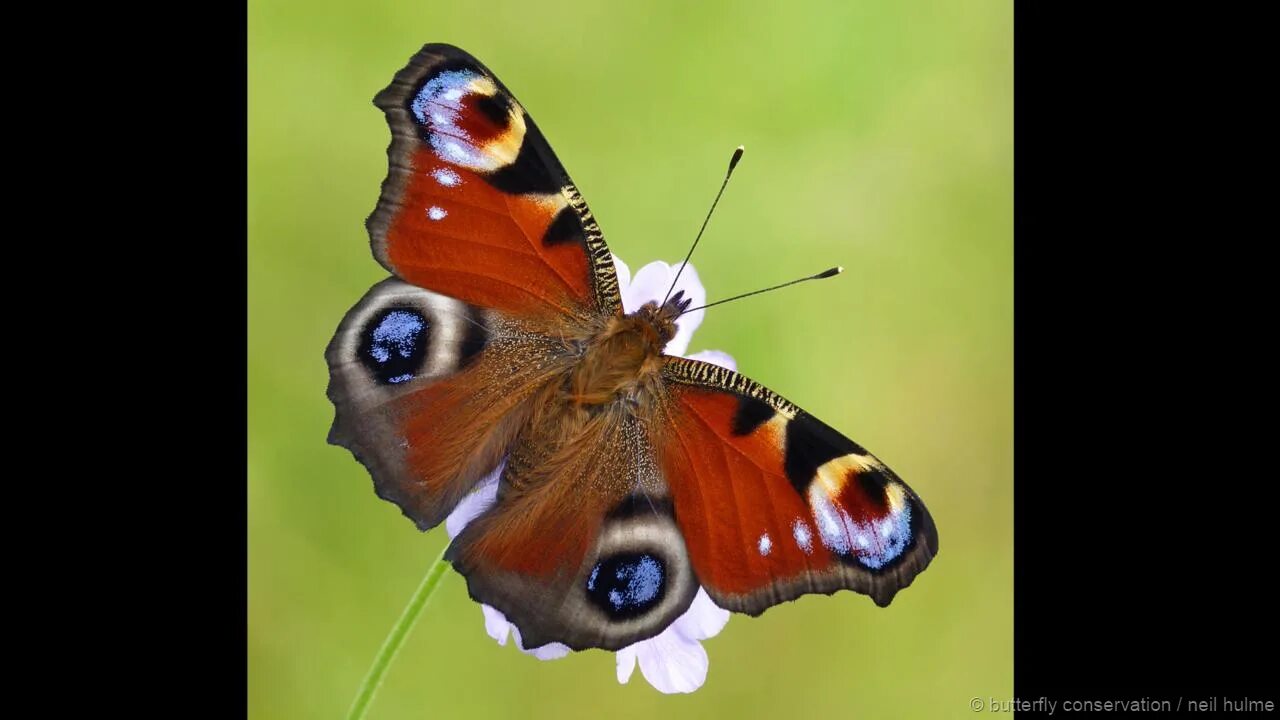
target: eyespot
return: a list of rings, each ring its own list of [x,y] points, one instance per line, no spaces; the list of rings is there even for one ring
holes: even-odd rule
[[[514,162],[522,145],[525,130],[522,113],[491,79],[471,69],[444,70],[428,78],[410,99],[408,109],[437,157],[446,162],[480,172],[493,172]],[[437,175],[436,180],[449,187],[454,179],[443,180]]]
[[[594,604],[615,620],[627,619],[643,615],[659,605],[665,595],[667,584],[665,563],[655,554],[643,552],[639,553],[620,553],[609,557],[596,564],[589,575],[586,585],[587,594]]]
[[[857,563],[871,570],[882,570],[899,558],[911,543],[914,532],[911,501],[900,484],[890,482],[880,469],[868,466],[844,473],[842,481],[832,485],[830,474],[823,474],[810,487],[808,498],[820,539],[825,546],[843,560]]]
[[[403,308],[389,308],[374,315],[365,327],[358,352],[358,359],[370,372],[379,384],[397,384],[413,379],[421,370],[426,359],[429,340],[429,325],[425,317],[417,311]]]

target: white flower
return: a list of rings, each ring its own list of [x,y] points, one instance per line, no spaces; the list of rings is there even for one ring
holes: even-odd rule
[[[708,656],[700,641],[717,635],[728,622],[730,613],[714,604],[703,588],[699,588],[688,610],[658,635],[623,648],[616,653],[616,669],[618,681],[624,684],[628,682],[638,660],[643,675],[650,684],[664,693],[689,693],[698,689],[705,682],[709,663]]]
[[[616,653],[616,672],[619,683],[628,683],[638,660],[642,675],[662,693],[688,693],[698,689],[705,682],[709,660],[701,641],[717,635],[729,620],[730,612],[716,606],[703,589],[699,588],[689,608],[658,635],[623,648]],[[615,255],[614,259],[624,311],[633,312],[648,301],[662,302],[679,266],[656,261],[641,268],[633,278],[627,265]],[[462,500],[446,520],[446,530],[452,540],[472,520],[490,507],[496,501],[499,479],[504,468],[502,464]],[[530,649],[524,648],[518,629],[498,610],[482,604],[487,634],[503,646],[512,634],[519,649],[542,660],[558,659],[569,654],[570,648],[560,643],[553,643]],[[682,315],[676,320],[677,332],[665,349],[666,354],[680,355],[736,370],[736,363],[727,353],[711,350],[684,355],[694,331],[701,323],[705,311],[699,310]],[[684,291],[684,297],[692,300],[691,308],[706,304],[706,294],[692,265],[686,265],[671,295]]]

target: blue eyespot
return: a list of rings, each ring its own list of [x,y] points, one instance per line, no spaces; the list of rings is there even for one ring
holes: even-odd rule
[[[504,127],[508,121],[508,107],[497,99],[476,90],[474,84],[484,77],[471,70],[445,70],[428,79],[412,98],[409,108],[419,126],[425,130],[425,136],[437,156],[449,163],[475,170],[492,171],[502,164],[485,146],[485,137],[475,137],[467,129],[468,114],[473,108],[484,113],[488,120],[498,128]]]
[[[810,503],[819,537],[825,546],[843,560],[856,562],[871,570],[881,570],[890,565],[900,557],[912,541],[913,533],[911,504],[906,503],[896,510],[890,510],[883,515],[855,519],[840,505],[831,502],[823,492],[810,493]]]
[[[388,309],[376,315],[366,326],[358,353],[359,358],[379,384],[397,384],[413,379],[420,371],[426,358],[429,336],[429,327],[424,317],[418,311],[403,309]]]
[[[666,588],[665,565],[658,557],[647,553],[621,553],[609,557],[596,564],[590,574],[586,587],[589,598],[614,620],[621,620],[645,614],[658,605],[664,596]]]
[[[880,569],[897,559],[907,547],[912,537],[910,506],[904,506],[900,512],[892,514],[876,522],[868,523],[855,538],[854,552],[860,562],[869,568]]]

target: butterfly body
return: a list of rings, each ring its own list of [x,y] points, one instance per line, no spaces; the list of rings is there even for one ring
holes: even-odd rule
[[[647,303],[634,313],[609,319],[602,331],[583,344],[581,361],[575,366],[568,383],[569,398],[574,404],[597,405],[622,402],[634,405],[651,403],[660,380],[663,350],[676,333],[675,319],[687,305],[677,296],[660,308],[655,302]]]
[[[723,367],[671,353],[703,299],[678,293],[624,309],[617,270],[594,217],[527,112],[487,68],[456,47],[429,44],[375,100],[392,128],[388,176],[369,226],[374,256],[395,276],[375,285],[344,319],[327,351],[336,416],[329,441],[347,447],[370,470],[376,490],[424,530],[435,526],[487,477],[499,477],[496,502],[457,534],[446,556],[466,579],[471,596],[506,613],[530,648],[556,641],[572,647],[617,649],[657,634],[688,608],[700,586],[722,607],[751,614],[807,593],[852,589],[884,605],[926,567],[937,551],[937,532],[923,503],[893,472],[860,446],[762,385]]]

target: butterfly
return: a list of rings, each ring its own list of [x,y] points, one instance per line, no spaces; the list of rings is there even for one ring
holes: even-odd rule
[[[390,126],[389,171],[368,224],[374,258],[393,275],[377,284],[345,315],[326,351],[335,416],[328,442],[347,448],[371,474],[376,492],[425,531],[439,524],[484,477],[501,469],[497,502],[456,536],[445,556],[465,578],[471,598],[504,612],[531,648],[558,641],[574,649],[618,649],[657,635],[688,608],[700,585],[721,608],[752,615],[805,594],[854,590],[884,607],[926,567],[938,550],[937,528],[921,500],[896,474],[858,444],[768,388],[728,368],[662,353],[691,300],[678,294],[625,313],[612,257],[593,214],[523,106],[484,64],[454,46],[433,44],[423,47],[374,99]]]

